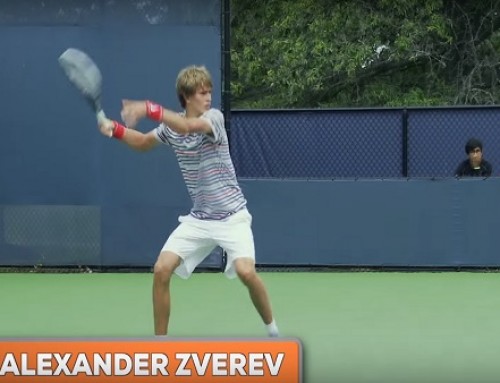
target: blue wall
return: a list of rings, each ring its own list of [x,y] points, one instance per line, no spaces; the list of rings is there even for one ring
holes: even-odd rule
[[[249,201],[249,208],[253,216],[257,260],[259,264],[310,265],[388,266],[500,266],[497,237],[500,230],[500,179],[492,178],[485,180],[470,179],[408,180],[373,180],[313,181],[242,180],[241,184]]]
[[[168,235],[177,226],[177,215],[189,212],[190,204],[174,155],[165,146],[147,154],[135,153],[116,141],[105,138],[98,133],[95,118],[74,88],[70,85],[58,65],[57,58],[68,46],[86,50],[100,67],[103,74],[103,105],[108,115],[118,120],[122,98],[153,99],[175,110],[180,109],[175,91],[175,82],[178,71],[189,64],[207,65],[214,79],[213,104],[219,108],[221,103],[221,73],[220,8],[219,0],[179,2],[174,0],[135,1],[74,0],[63,2],[30,0],[20,2],[3,2],[0,6],[0,44],[2,51],[0,74],[2,112],[0,116],[0,204],[3,212],[0,235],[0,263],[95,264],[151,265]],[[155,126],[146,121],[139,128],[145,132]]]

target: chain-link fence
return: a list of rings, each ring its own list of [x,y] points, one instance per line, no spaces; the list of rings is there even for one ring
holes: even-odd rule
[[[116,220],[117,210],[99,206],[27,205],[0,205],[0,269],[10,270],[14,267],[37,266],[40,270],[57,268],[64,270],[85,266],[85,270],[104,270],[119,267],[133,269],[151,269],[157,255],[161,248],[161,242],[148,240],[145,231],[132,240],[122,237],[121,232],[127,232],[126,225],[120,227],[119,220],[121,216],[148,217],[150,226],[147,231],[151,232],[158,220],[146,209],[123,208]],[[198,268],[198,270],[221,270],[224,265],[224,256],[221,248],[217,247],[207,257]],[[145,241],[152,244],[151,251],[145,251]],[[159,238],[156,234],[151,237]],[[133,231],[138,232],[137,228]]]
[[[500,175],[500,108],[462,108],[458,109],[448,109],[410,110],[408,114],[408,175],[412,177],[436,177],[453,176],[458,164],[467,158],[465,151],[465,144],[469,137],[478,137],[483,143],[483,158],[492,163],[494,176]]]
[[[466,158],[464,147],[466,140],[472,136],[482,139],[484,146],[484,158],[493,164],[494,175],[500,174],[500,107],[465,107],[464,108],[404,109],[316,110],[233,111],[231,115],[231,149],[238,175],[244,178],[310,178],[329,179],[345,177],[354,178],[433,177],[453,176],[457,165]]]
[[[3,206],[0,211],[2,234],[0,241],[0,265],[43,265],[47,266],[62,265],[100,265],[101,225],[100,207],[91,206],[42,206],[24,205],[14,206]]]

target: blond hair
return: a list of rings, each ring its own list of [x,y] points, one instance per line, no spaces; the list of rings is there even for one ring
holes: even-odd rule
[[[205,66],[193,66],[195,65],[184,68],[180,71],[177,77],[176,85],[177,95],[181,105],[184,109],[186,106],[186,98],[187,98],[195,94],[200,87],[212,89],[212,81],[211,76],[209,72]]]

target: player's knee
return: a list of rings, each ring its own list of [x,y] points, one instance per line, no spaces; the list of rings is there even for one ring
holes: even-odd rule
[[[167,282],[169,280],[175,269],[179,265],[180,261],[178,256],[172,253],[162,253],[158,258],[155,264],[153,269],[155,277],[159,278],[163,281]]]
[[[235,270],[238,277],[245,285],[249,284],[257,275],[254,263],[250,261],[243,260],[239,262],[237,261],[235,265]]]
[[[171,267],[171,266],[160,261],[157,261],[154,266],[154,276],[161,279],[161,280],[165,282],[169,280],[173,272],[174,268]]]

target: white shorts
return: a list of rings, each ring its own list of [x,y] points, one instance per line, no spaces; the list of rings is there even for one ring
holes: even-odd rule
[[[181,259],[181,264],[175,269],[175,273],[182,278],[187,279],[198,265],[218,246],[225,250],[227,254],[227,263],[224,274],[229,278],[236,277],[234,262],[237,258],[250,258],[255,260],[255,254],[253,234],[251,229],[252,215],[245,208],[223,220],[200,220],[190,215],[179,217],[180,225],[171,233],[161,251],[169,251],[178,255]]]

